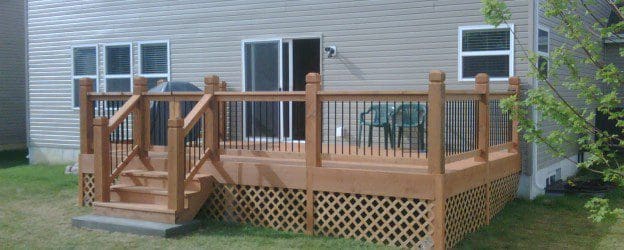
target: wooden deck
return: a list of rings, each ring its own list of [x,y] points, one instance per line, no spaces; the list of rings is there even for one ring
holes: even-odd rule
[[[446,91],[444,72],[434,71],[430,75],[429,91],[374,91],[321,91],[320,74],[308,74],[306,91],[236,93],[223,91],[225,84],[215,76],[205,77],[205,93],[185,93],[153,94],[146,92],[146,78],[134,78],[134,93],[91,93],[92,83],[90,79],[81,79],[81,107],[80,204],[93,204],[98,214],[172,223],[188,221],[200,213],[211,218],[310,234],[352,238],[407,248],[428,248],[443,249],[452,247],[467,234],[484,225],[514,197],[517,190],[520,168],[519,140],[516,123],[512,122],[511,137],[495,147],[490,145],[490,95],[500,98],[518,93],[519,83],[518,78],[510,78],[510,92],[490,93],[488,75],[478,74],[474,90]],[[322,101],[359,101],[364,100],[372,102],[425,102],[427,109],[426,142],[424,147],[394,148],[381,142],[372,143],[371,147],[322,137],[324,127]],[[227,127],[223,102],[305,102],[305,141],[259,140],[224,140]],[[454,114],[445,114],[447,101],[475,102],[470,112],[458,112],[464,116],[470,114],[476,125],[465,131],[475,131],[466,149],[459,152],[447,148],[448,141],[462,141],[461,135],[445,133],[446,119],[452,119]],[[167,134],[168,146],[150,146],[150,100],[169,102],[169,116]],[[95,117],[93,101],[97,101],[122,100],[124,105],[110,117]],[[182,101],[195,101],[195,106],[188,114],[182,115],[180,106]],[[462,119],[452,126],[474,126]],[[121,124],[132,124],[121,128],[128,130],[118,134]],[[196,134],[188,134],[198,126],[202,128]],[[328,114],[335,119],[343,115]],[[193,145],[186,138],[194,138]]]

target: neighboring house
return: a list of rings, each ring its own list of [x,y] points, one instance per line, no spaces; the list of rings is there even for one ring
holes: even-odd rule
[[[20,0],[5,0],[0,2],[0,122],[0,151],[14,149],[26,149],[26,72],[25,67],[26,63],[25,40],[25,2]]]
[[[32,162],[74,162],[79,155],[78,78],[92,77],[97,91],[130,91],[133,76],[146,76],[151,87],[160,79],[200,83],[204,75],[215,74],[228,82],[228,91],[276,90],[303,90],[305,73],[318,71],[323,75],[324,89],[331,90],[377,89],[382,90],[414,90],[427,88],[429,71],[435,69],[446,71],[448,89],[472,88],[476,73],[485,72],[491,76],[493,90],[506,88],[508,76],[521,76],[523,89],[532,88],[537,82],[526,77],[529,68],[522,52],[523,48],[540,53],[547,60],[549,49],[566,41],[552,32],[556,22],[544,18],[536,0],[522,0],[506,1],[514,15],[511,23],[497,28],[485,25],[480,9],[482,5],[480,0],[446,1],[428,0],[410,1],[179,1],[28,1],[29,111],[30,130],[29,147]],[[542,146],[525,143],[522,147],[523,169],[520,191],[524,196],[533,197],[543,192],[548,178],[565,178],[575,172],[575,166],[567,161],[551,157]],[[270,70],[272,62],[279,73],[262,79],[251,79],[250,71]],[[255,83],[275,79],[274,84],[264,86]],[[331,58],[324,51],[333,49],[337,51]],[[570,155],[576,161],[576,150],[570,149]],[[599,14],[606,16],[610,14],[606,7]]]

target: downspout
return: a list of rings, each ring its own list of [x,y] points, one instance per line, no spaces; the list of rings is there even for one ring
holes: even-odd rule
[[[529,18],[530,29],[529,34],[529,48],[530,52],[536,51],[536,42],[537,38],[536,36],[539,23],[539,0],[530,0],[530,12],[531,14]],[[531,145],[532,154],[531,161],[531,177],[530,175],[531,182],[531,186],[529,190],[529,195],[531,198],[533,194],[532,189],[533,185],[540,187],[539,186],[536,177],[538,170],[538,145],[536,142],[532,142]],[[531,113],[532,119],[535,123],[536,129],[538,125],[537,123],[539,116],[538,112],[534,104],[531,109]],[[530,80],[533,84],[534,89],[539,87],[539,83],[537,79],[531,78]]]
[[[30,104],[29,95],[30,91],[29,74],[29,32],[28,25],[29,21],[28,14],[28,5],[30,1],[24,1],[24,63],[24,80],[25,110],[25,122],[26,132],[25,134],[26,146],[28,150],[27,158],[28,158],[30,163],[30,143],[31,145],[30,136]]]

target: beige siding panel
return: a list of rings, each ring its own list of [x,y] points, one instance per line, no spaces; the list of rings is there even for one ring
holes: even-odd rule
[[[457,82],[457,34],[459,26],[483,24],[480,0],[444,1],[422,0],[353,1],[327,0],[288,1],[284,0],[230,1],[183,0],[174,1],[118,0],[102,1],[60,0],[29,0],[29,35],[31,118],[33,144],[39,146],[78,148],[78,112],[71,108],[70,47],[74,45],[151,40],[169,40],[171,48],[171,79],[200,84],[205,74],[217,74],[227,81],[231,90],[241,90],[241,40],[250,38],[310,35],[322,35],[322,45],[337,45],[338,53],[336,59],[323,59],[322,65],[325,89],[362,89],[409,90],[426,88],[428,72],[433,69],[441,69],[447,72],[449,88],[471,88],[473,83]],[[527,44],[528,0],[506,1],[514,14],[514,22],[520,43]],[[517,44],[516,48],[515,75],[526,75],[527,64],[520,60],[521,54]],[[138,67],[135,48],[134,69]],[[103,78],[100,82],[101,89],[105,85]],[[104,52],[100,46],[100,56]]]

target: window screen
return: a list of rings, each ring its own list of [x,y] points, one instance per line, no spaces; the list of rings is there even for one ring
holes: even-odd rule
[[[158,81],[168,81],[170,77],[169,72],[169,47],[167,42],[144,42],[139,44],[140,54],[140,74],[148,79],[148,88],[150,89],[156,86]]]
[[[72,52],[72,107],[76,108],[79,107],[80,101],[80,85],[79,83],[81,78],[91,78],[93,81],[93,90],[97,91],[97,46],[86,46],[84,47],[73,47]]]
[[[538,29],[538,50],[539,52],[548,53],[549,51],[549,35],[547,31],[540,29]]]
[[[125,44],[123,45],[107,45],[105,47],[106,89],[107,92],[117,92],[122,91],[127,92],[131,91],[131,62],[132,64],[131,48],[131,44]]]
[[[459,79],[470,80],[480,73],[486,73],[493,78],[508,78],[511,74],[510,69],[513,62],[512,52],[512,33],[511,28],[476,28],[466,27],[460,29],[461,35],[459,65],[460,63],[459,75]]]
[[[538,31],[538,53],[537,51],[538,56],[537,67],[539,75],[539,79],[546,79],[548,76],[548,71],[549,49],[549,33],[547,30],[540,28]]]

